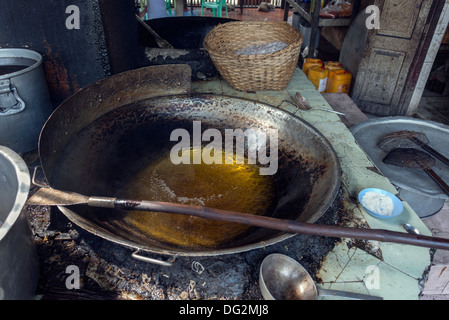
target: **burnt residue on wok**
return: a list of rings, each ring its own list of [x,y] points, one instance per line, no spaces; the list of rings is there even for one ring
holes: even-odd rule
[[[201,120],[202,130],[213,128],[221,130],[232,128],[246,129],[255,127],[265,129],[283,125],[283,121],[271,120],[280,116],[269,108],[262,115],[270,120],[261,119],[259,115],[250,115],[245,117],[246,113],[233,106],[234,99],[212,99],[208,96],[198,97],[184,97],[152,99],[146,101],[140,101],[115,109],[93,121],[76,135],[58,156],[51,169],[46,171],[47,177],[54,188],[90,195],[123,197],[120,191],[131,182],[143,168],[167,155],[175,142],[170,142],[169,136],[173,130],[183,128],[191,132],[192,121]],[[318,216],[301,216],[312,199],[321,191],[313,187],[329,171],[332,159],[317,156],[307,150],[309,146],[300,146],[294,137],[282,133],[288,130],[299,131],[293,125],[291,129],[279,127],[278,171],[274,176],[270,177],[272,185],[272,194],[268,195],[270,200],[262,214],[281,218],[301,221],[314,222],[324,213],[317,210]],[[144,232],[123,221],[128,213],[118,210],[95,209],[82,206],[76,206],[70,210],[75,213],[76,219],[81,218],[95,234],[99,228],[104,232],[132,244],[142,247],[154,246],[160,250],[168,251],[175,250],[182,253],[193,251],[214,253],[223,250],[232,250],[236,247],[243,248],[255,243],[270,242],[281,233],[275,231],[249,227],[237,236],[211,246],[184,246],[154,239]],[[320,141],[313,141],[316,137],[307,130],[301,135],[311,134],[311,141],[304,142],[317,146]],[[288,115],[281,113],[281,117],[288,119]],[[329,183],[324,183],[320,188],[328,187]],[[323,154],[322,150],[317,150],[316,154]],[[126,198],[133,198],[128,194]]]

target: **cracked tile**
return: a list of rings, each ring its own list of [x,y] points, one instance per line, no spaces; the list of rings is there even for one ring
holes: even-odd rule
[[[291,100],[289,95],[284,91],[257,91],[256,93],[258,101],[268,104],[275,107],[279,107],[281,104],[286,105],[292,105],[291,104],[287,102],[282,102],[285,100],[289,101]]]
[[[280,105],[279,108],[299,117],[302,118],[300,112],[298,112],[298,108],[293,105],[292,105],[288,103],[284,103]]]
[[[222,94],[224,95],[237,97],[239,98],[253,100],[257,100],[257,94],[254,92],[246,92],[237,90],[232,87],[228,82],[223,79],[221,79]]]
[[[327,256],[323,262],[322,266],[317,275],[321,278],[325,287],[335,289],[383,297],[385,299],[399,299],[404,300],[417,299],[421,290],[415,278],[394,268],[360,249],[356,248],[348,248],[345,242],[341,242],[338,247]],[[401,292],[401,296],[398,296],[398,292]]]
[[[294,95],[296,91],[312,91],[316,92],[316,90],[312,83],[307,79],[307,77],[302,70],[296,69],[294,73],[288,86],[287,85],[286,91],[292,96]]]
[[[342,182],[352,195],[357,197],[359,192],[366,188],[374,187],[375,188],[380,188],[395,194],[397,193],[397,191],[387,178],[372,171],[367,169],[367,167],[363,166],[346,166],[342,168]]]
[[[338,280],[340,275],[343,271],[354,254],[357,248],[349,248],[345,242],[340,242],[342,243],[337,244],[333,251],[328,254],[322,262],[322,266],[317,274],[318,277],[324,282],[334,282]]]

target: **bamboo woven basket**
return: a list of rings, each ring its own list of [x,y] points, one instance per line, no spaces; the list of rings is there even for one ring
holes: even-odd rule
[[[286,22],[274,21],[236,21],[218,25],[207,34],[204,40],[204,47],[208,52],[215,66],[223,78],[236,89],[242,91],[284,90],[290,81],[298,62],[303,37],[300,32]],[[275,41],[281,41],[288,45],[284,48],[271,53],[261,54],[237,54],[236,51],[252,46],[267,44]]]

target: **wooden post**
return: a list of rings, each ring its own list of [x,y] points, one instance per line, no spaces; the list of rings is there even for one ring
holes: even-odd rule
[[[308,56],[310,58],[315,58],[316,40],[319,35],[319,17],[321,6],[320,1],[316,0],[314,1],[313,14],[311,24],[311,31],[309,47]]]

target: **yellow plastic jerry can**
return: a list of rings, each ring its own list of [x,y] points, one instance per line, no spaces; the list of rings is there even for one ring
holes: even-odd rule
[[[329,72],[329,75],[327,85],[326,92],[331,93],[344,93],[348,94],[351,85],[352,77],[351,73],[343,69],[337,69],[339,70],[334,70]]]
[[[329,73],[329,70],[327,69],[323,66],[319,67],[314,67],[310,68],[308,74],[308,78],[312,83],[315,87],[318,92],[325,92],[327,85]]]

